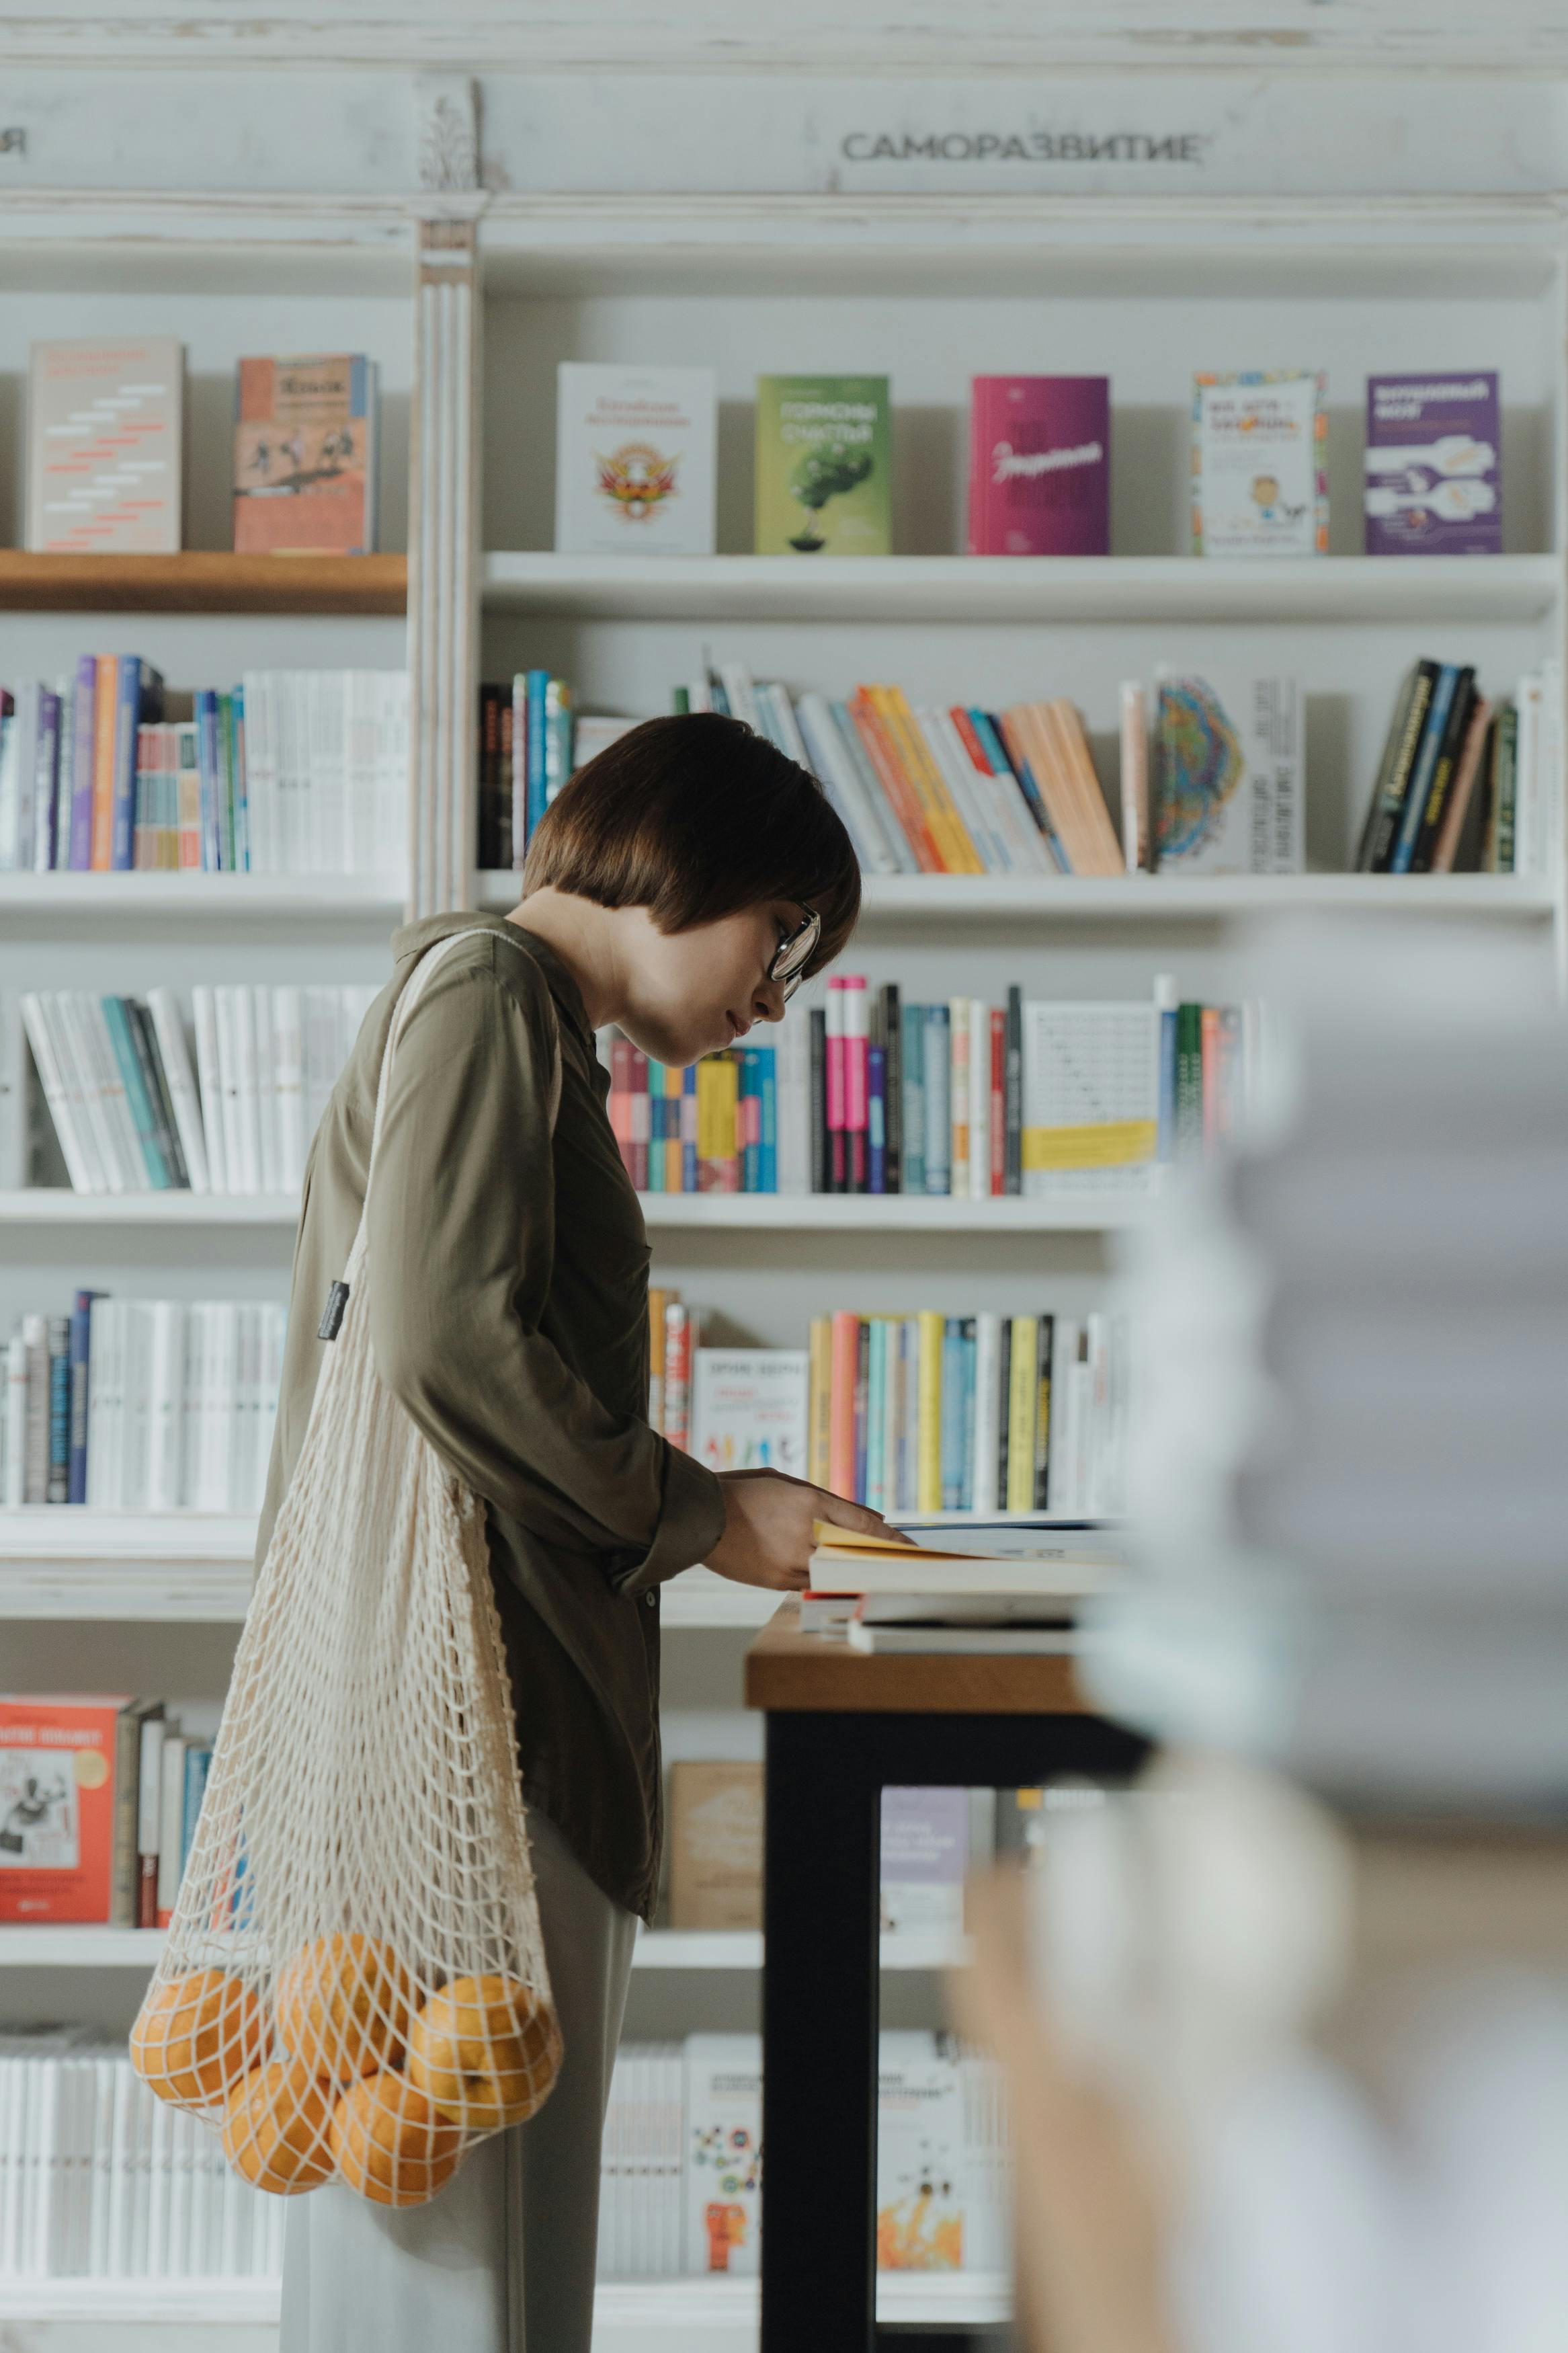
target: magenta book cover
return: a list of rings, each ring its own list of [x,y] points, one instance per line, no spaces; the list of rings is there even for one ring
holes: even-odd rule
[[[988,555],[1101,555],[1110,554],[1110,379],[1102,376],[984,376],[972,379],[968,553]]]

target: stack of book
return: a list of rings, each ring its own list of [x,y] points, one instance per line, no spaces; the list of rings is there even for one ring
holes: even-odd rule
[[[284,2203],[252,2188],[228,2168],[218,2135],[199,2119],[158,2099],[134,2076],[123,2043],[105,2043],[80,2027],[54,2027],[0,2034],[0,2279],[272,2279],[281,2269]]]
[[[755,2277],[760,2268],[763,2070],[760,2037],[753,2034],[696,2034],[680,2043],[621,2045],[616,2062],[602,2147],[598,2277],[608,2280],[720,2274]],[[934,2033],[889,2031],[880,2035],[877,2211],[878,2265],[883,2270],[997,2272],[1005,2264],[1010,2177],[1002,2084],[994,2063]]]
[[[974,1198],[1146,1187],[1158,1163],[1218,1149],[1237,1130],[1256,1082],[1262,1034],[1261,1008],[1178,1003],[1174,980],[1159,976],[1152,1003],[1034,1001],[1010,987],[1004,1006],[964,996],[932,1004],[906,1003],[896,982],[874,989],[864,976],[845,973],[802,992],[766,1046],[733,1048],[681,1072],[654,1064],[615,1031],[600,1041],[611,1071],[609,1113],[631,1181],[642,1191],[906,1194]]]
[[[143,1000],[69,991],[27,993],[22,999],[24,1022],[35,1066],[71,1186],[78,1192],[99,1194],[187,1189],[199,1194],[297,1193],[302,1183],[309,1144],[376,990],[373,986],[195,986],[192,991],[195,1072],[180,1004],[171,989],[153,988]]]
[[[1127,1582],[1127,1559],[1115,1544],[1086,1528],[1054,1542],[1036,1531],[1008,1525],[952,1544],[921,1533],[913,1545],[846,1530],[819,1520],[810,1566],[810,1586],[799,1603],[801,1630],[825,1637],[847,1636],[851,1646],[867,1653],[1070,1655],[1076,1646],[1076,1615],[1084,1602],[1115,1592]]]
[[[0,1426],[0,1495],[7,1506],[83,1504],[95,1507],[255,1513],[264,1493],[279,1394],[286,1312],[281,1304],[252,1301],[115,1300],[86,1290],[78,1292],[70,1317],[24,1314],[5,1350],[5,1398]]]
[[[949,1316],[930,1310],[899,1317],[839,1312],[813,1318],[810,1332],[807,1475],[814,1482],[883,1513],[1048,1512],[1058,1517],[1118,1515],[1126,1509],[1129,1345],[1124,1319],[1112,1314]]]
[[[0,1700],[0,1923],[89,1923],[147,1929],[167,1926],[194,1837],[211,1757],[211,1741],[184,1735],[160,1700],[23,1695]]]
[[[1545,831],[1552,763],[1556,667],[1520,679],[1513,703],[1495,702],[1479,689],[1473,666],[1422,659],[1413,665],[1399,689],[1359,847],[1356,868],[1362,872],[1542,871],[1545,863]]]
[[[404,670],[249,671],[230,691],[195,690],[189,717],[175,719],[161,674],[135,655],[82,656],[71,679],[19,681],[0,692],[0,871],[201,871],[269,873],[377,873],[402,866],[408,774],[407,680]]]
[[[516,673],[510,683],[487,683],[480,686],[476,753],[478,814],[477,863],[483,870],[522,870],[529,844],[542,817],[569,778],[637,723],[634,720],[576,712],[570,683],[540,668]]]

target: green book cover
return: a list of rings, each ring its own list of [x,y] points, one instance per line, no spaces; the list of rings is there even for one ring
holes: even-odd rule
[[[884,376],[763,376],[756,382],[755,550],[760,554],[883,555],[891,553],[889,379]]]

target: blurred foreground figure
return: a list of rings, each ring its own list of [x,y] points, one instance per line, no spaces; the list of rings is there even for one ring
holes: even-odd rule
[[[1262,984],[1279,1018],[1270,1110],[1234,1163],[1173,1198],[1132,1271],[1143,1376],[1140,1514],[1147,1582],[1086,1634],[1085,1679],[1103,1707],[1173,1744],[1136,1790],[1050,1792],[1029,1871],[976,1890],[977,1966],[953,1988],[961,2027],[1009,2062],[1018,2184],[1019,2339],[1035,2353],[1544,2353],[1568,2341],[1568,1032],[1534,964],[1486,942],[1432,947],[1315,926],[1269,955]]]

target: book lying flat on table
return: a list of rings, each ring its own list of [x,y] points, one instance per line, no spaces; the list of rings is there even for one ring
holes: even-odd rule
[[[815,1546],[810,1561],[811,1594],[916,1595],[933,1597],[1049,1597],[1068,1602],[1104,1591],[1121,1581],[1126,1559],[1114,1544],[1089,1532],[1073,1532],[1025,1551],[987,1549],[981,1535],[966,1546],[913,1545],[860,1534],[820,1520],[814,1526]]]
[[[849,1620],[847,1630],[849,1646],[869,1655],[1070,1656],[1077,1648],[1077,1633],[1070,1628],[1013,1624],[953,1626],[938,1619],[896,1625],[865,1623],[858,1615]]]

